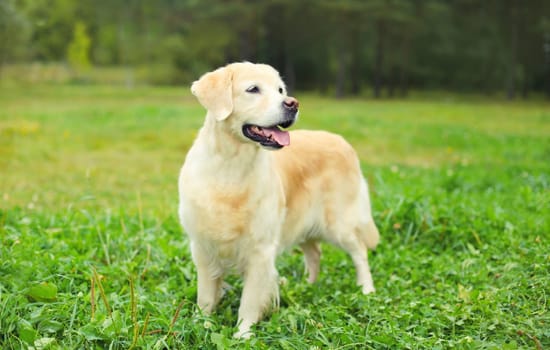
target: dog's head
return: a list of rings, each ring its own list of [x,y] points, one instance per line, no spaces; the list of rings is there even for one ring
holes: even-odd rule
[[[294,98],[287,96],[286,87],[278,72],[269,65],[245,63],[234,63],[205,74],[197,81],[192,84],[191,91],[208,111],[207,118],[214,118],[217,123],[224,123],[230,132],[234,134],[244,142],[252,142],[269,149],[279,149],[290,144],[289,133],[283,129],[290,127],[297,119],[299,102]]]

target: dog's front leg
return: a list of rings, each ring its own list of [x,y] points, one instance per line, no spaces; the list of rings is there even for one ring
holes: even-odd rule
[[[239,318],[238,330],[233,336],[237,338],[249,338],[252,334],[250,330],[251,326],[260,320],[263,315],[265,310],[273,303],[278,303],[278,274],[275,267],[276,251],[276,246],[262,247],[254,250],[254,253],[249,255],[244,270],[244,284],[239,311],[238,320]]]
[[[199,245],[192,243],[191,247],[193,259],[197,270],[197,303],[202,312],[209,315],[214,309],[220,300],[222,292],[222,285],[223,279],[220,271],[213,271],[214,267],[212,261],[203,249],[201,249]]]

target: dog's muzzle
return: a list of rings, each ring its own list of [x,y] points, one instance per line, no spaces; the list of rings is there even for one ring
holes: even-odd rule
[[[260,143],[262,146],[273,149],[279,149],[290,144],[290,139],[289,132],[285,130],[281,130],[288,128],[293,125],[297,118],[299,104],[296,98],[288,97],[282,102],[283,110],[283,120],[277,124],[269,126],[263,126],[248,124],[243,125],[242,131],[245,136],[253,141]]]

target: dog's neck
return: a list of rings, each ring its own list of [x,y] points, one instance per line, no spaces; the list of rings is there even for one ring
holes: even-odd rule
[[[225,168],[230,168],[241,169],[248,172],[265,161],[270,157],[269,151],[263,149],[252,143],[244,141],[230,131],[226,123],[217,121],[211,116],[207,115],[205,122],[199,133],[201,133],[197,139],[201,141],[200,147],[203,152],[207,152],[209,161],[214,167],[221,166]]]

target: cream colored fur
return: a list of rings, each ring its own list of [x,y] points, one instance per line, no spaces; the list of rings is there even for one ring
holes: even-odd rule
[[[248,63],[234,63],[204,75],[192,85],[192,92],[207,110],[205,122],[187,156],[179,177],[179,214],[181,222],[190,239],[192,255],[198,274],[198,306],[206,313],[210,313],[221,299],[224,274],[234,268],[244,277],[244,283],[238,317],[239,321],[236,337],[249,337],[252,325],[260,320],[267,308],[278,301],[278,277],[275,261],[278,254],[292,245],[300,245],[304,253],[309,282],[314,283],[319,273],[320,241],[328,241],[349,253],[356,267],[357,283],[365,294],[375,291],[367,259],[367,248],[374,249],[378,243],[379,234],[372,218],[367,184],[362,175],[356,154],[350,145],[340,136],[321,131],[294,131],[290,133],[290,145],[275,151],[266,149],[243,135],[242,128],[243,124],[274,125],[281,120],[283,113],[282,103],[288,99],[284,85],[278,73],[271,66]],[[259,86],[259,94],[245,91],[252,85]]]

